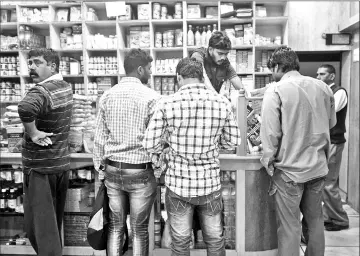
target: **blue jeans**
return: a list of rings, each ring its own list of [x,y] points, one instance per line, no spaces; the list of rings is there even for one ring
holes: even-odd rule
[[[293,181],[281,171],[276,169],[272,178],[272,182],[269,193],[275,197],[275,206],[278,230],[277,229],[278,243],[278,256],[298,256],[301,234],[300,211],[303,213],[303,221],[305,221],[308,227],[307,233],[308,241],[307,247],[305,252],[305,256],[324,256],[325,245],[324,230],[322,207],[322,193],[325,182],[325,177],[317,178],[304,183],[296,183]]]
[[[172,256],[189,256],[190,252],[189,245],[190,247],[193,216],[194,210],[197,210],[204,241],[207,246],[207,256],[226,256],[223,233],[222,214],[223,206],[221,190],[215,192],[209,195],[192,198],[188,198],[179,196],[167,188],[165,196],[165,203],[168,215],[171,233],[172,243],[171,247],[172,251]]]
[[[107,251],[107,256],[121,256],[123,243],[125,225],[128,211],[130,210],[130,220],[133,242],[133,255],[142,255],[147,256],[149,253],[149,239],[148,228],[149,218],[156,195],[156,189],[157,185],[153,170],[125,169],[119,169],[111,166],[107,166],[105,172],[105,185],[107,188],[107,193],[109,198],[110,214],[109,232],[108,236]]]

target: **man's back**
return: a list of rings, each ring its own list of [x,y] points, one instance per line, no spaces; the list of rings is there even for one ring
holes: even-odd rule
[[[104,94],[100,102],[100,109],[103,113],[105,120],[97,125],[105,125],[110,137],[104,144],[105,157],[115,161],[130,163],[142,163],[150,161],[150,157],[144,150],[141,143],[149,118],[149,114],[157,100],[160,96],[153,90],[141,84],[140,80],[136,78],[124,77],[120,82]],[[101,136],[101,133],[95,136]]]
[[[330,128],[331,113],[331,105],[334,104],[332,93],[326,84],[316,79],[310,77],[302,76],[297,71],[292,71],[285,75],[282,80],[271,87],[265,92],[264,102],[270,100],[278,101],[278,107],[280,111],[281,137],[282,137],[278,152],[274,164],[274,166],[285,172],[291,179],[297,182],[305,182],[312,179],[326,175],[328,171],[327,164],[327,159],[330,142],[329,132]],[[269,137],[273,136],[276,132],[269,129],[267,125],[261,128]],[[263,114],[266,121],[266,108]]]
[[[152,132],[146,136],[145,147],[148,151],[152,151],[154,146],[158,144],[159,137],[163,132],[170,147],[170,151],[168,155],[168,169],[165,178],[165,182],[170,189],[179,195],[187,197],[194,197],[209,194],[220,189],[219,162],[219,148],[233,149],[240,141],[240,136],[231,107],[231,103],[223,96],[207,88],[204,84],[198,83],[183,85],[178,92],[171,96],[162,100],[158,107],[158,112],[155,113],[148,129]]]

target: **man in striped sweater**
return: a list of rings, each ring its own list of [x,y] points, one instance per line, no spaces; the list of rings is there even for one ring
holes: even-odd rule
[[[68,139],[72,109],[72,89],[59,73],[59,55],[51,49],[36,49],[30,51],[28,57],[29,74],[35,85],[18,105],[18,112],[25,128],[22,146],[22,158],[24,177],[24,206],[25,228],[28,237],[37,255],[47,256],[51,255],[56,256],[62,256],[61,228],[65,203],[66,192],[68,187],[68,171],[70,167],[70,157],[68,149]]]

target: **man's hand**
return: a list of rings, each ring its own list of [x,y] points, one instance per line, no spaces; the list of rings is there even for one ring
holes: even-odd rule
[[[36,144],[41,146],[45,146],[52,145],[52,142],[50,138],[48,138],[54,134],[52,133],[46,133],[41,131],[37,131],[37,132],[33,134],[30,136],[32,141]]]

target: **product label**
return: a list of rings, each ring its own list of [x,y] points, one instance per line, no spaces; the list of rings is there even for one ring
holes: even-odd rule
[[[8,199],[8,207],[11,209],[15,209],[16,207],[16,199]]]

